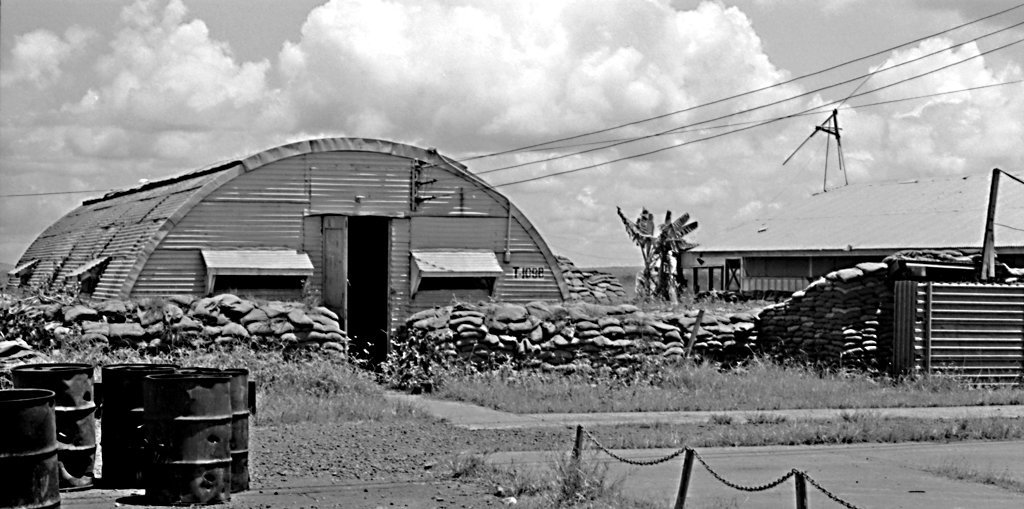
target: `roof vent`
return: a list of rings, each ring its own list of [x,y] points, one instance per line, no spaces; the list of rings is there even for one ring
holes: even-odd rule
[[[768,226],[766,225],[762,225],[759,229],[758,227],[757,233],[762,233],[768,230]]]

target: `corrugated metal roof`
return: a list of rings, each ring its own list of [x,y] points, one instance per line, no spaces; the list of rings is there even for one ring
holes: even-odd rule
[[[493,251],[481,250],[412,250],[412,256],[416,267],[422,276],[432,276],[485,277],[489,276],[494,277],[502,275],[504,272]]]
[[[285,275],[308,276],[313,274],[313,264],[307,254],[289,250],[212,250],[202,249],[201,252],[206,268],[221,274],[250,275]]]
[[[922,179],[907,182],[852,185],[815,195],[784,207],[773,215],[726,229],[702,239],[693,253],[770,251],[837,251],[966,248],[980,248],[982,244],[990,182],[989,174],[944,178]],[[997,248],[1024,248],[1024,186],[1004,176],[1001,180],[996,218],[995,237]]]

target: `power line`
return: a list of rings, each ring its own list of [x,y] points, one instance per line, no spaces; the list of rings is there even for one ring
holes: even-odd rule
[[[835,70],[851,64],[879,56],[900,48],[960,29],[965,27],[1006,13],[1022,7],[1024,2],[998,12],[937,32],[878,51],[874,53],[843,62],[826,68],[762,87],[712,101],[663,114],[580,134],[516,148],[465,158],[461,161],[468,161],[526,151],[552,144],[581,138],[668,117],[674,115],[710,106],[770,89]]]
[[[856,105],[844,106],[836,108],[841,111],[846,111],[883,105],[935,97],[1015,84],[1024,83],[1024,80],[1015,80],[948,91],[932,93]],[[660,135],[665,136],[716,129],[760,123],[770,119],[762,118],[748,121],[734,122],[696,128],[680,128]],[[563,145],[532,150],[541,151],[549,151],[612,143],[629,140],[638,140],[637,136],[622,138],[609,139],[569,145]],[[791,115],[794,117],[819,115],[821,111],[809,111]]]
[[[856,81],[862,78],[907,65],[964,45],[999,33],[1019,26],[1024,25],[1024,20],[1015,24],[975,38],[928,53],[907,61],[903,62],[846,80],[768,103],[709,119],[684,125],[671,129],[637,137],[599,147],[579,151],[491,169],[474,173],[478,176],[552,161],[574,156],[581,155],[667,134],[676,131],[726,119],[777,105]],[[848,96],[843,102],[853,97],[858,97],[862,94]],[[829,104],[835,104],[841,101],[835,101]],[[941,70],[947,67],[941,67],[936,70]]]
[[[627,160],[646,156],[692,144],[717,138],[799,116],[804,113],[819,110],[837,104],[840,100],[835,100],[796,113],[774,118],[760,123],[717,134],[680,143],[641,153],[614,159],[577,168],[519,180],[493,185],[492,187],[496,188],[519,184],[561,175],[583,171],[610,164]],[[877,92],[924,76],[929,75],[1020,43],[1024,42],[1023,38],[986,51],[973,56],[930,70],[924,73],[909,77],[850,97],[854,98]]]

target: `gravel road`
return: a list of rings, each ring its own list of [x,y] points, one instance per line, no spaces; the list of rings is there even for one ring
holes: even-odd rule
[[[253,426],[250,439],[250,472],[253,491],[271,492],[281,486],[308,483],[312,492],[319,486],[346,486],[344,500],[334,500],[329,497],[318,499],[315,507],[453,507],[458,508],[503,507],[502,499],[495,494],[495,487],[480,482],[452,480],[450,459],[461,453],[485,453],[498,450],[540,450],[566,448],[572,441],[572,430],[534,430],[468,431],[444,423],[424,421],[362,422],[276,426]],[[298,507],[300,502],[296,501],[286,505]]]

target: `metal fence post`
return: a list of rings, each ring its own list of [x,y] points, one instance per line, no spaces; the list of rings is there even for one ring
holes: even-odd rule
[[[794,477],[795,481],[796,505],[796,509],[808,509],[808,503],[805,478],[803,472],[796,472]]]
[[[692,471],[692,467],[695,451],[691,449],[687,449],[684,458],[683,466],[674,509],[684,509],[690,479]]]

